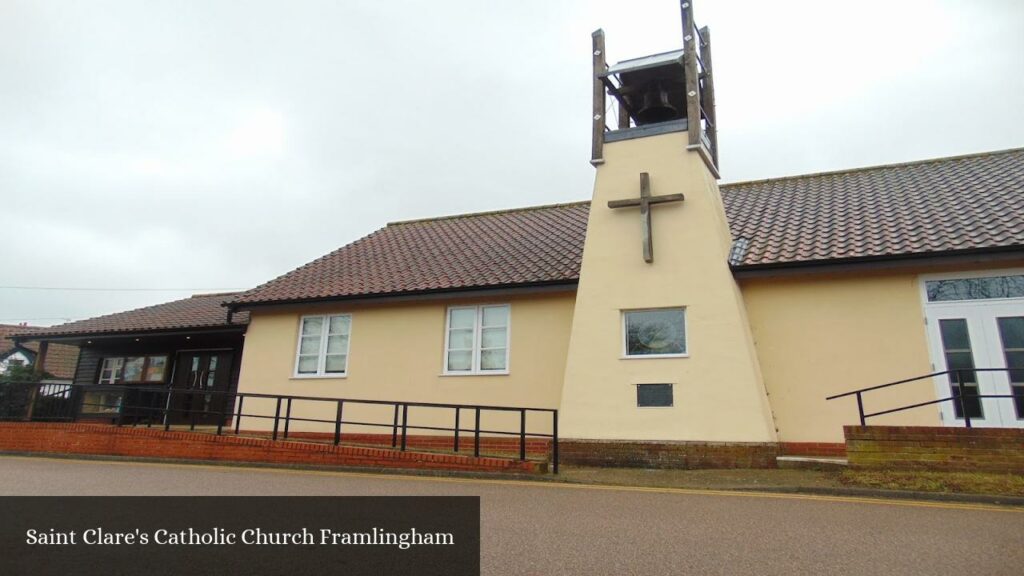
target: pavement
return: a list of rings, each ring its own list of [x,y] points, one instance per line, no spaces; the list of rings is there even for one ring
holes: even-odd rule
[[[670,488],[626,487],[494,479],[442,478],[366,473],[0,456],[0,495],[478,495],[482,505],[482,574],[730,574],[1020,574],[1024,561],[1024,508],[992,505],[813,495]]]

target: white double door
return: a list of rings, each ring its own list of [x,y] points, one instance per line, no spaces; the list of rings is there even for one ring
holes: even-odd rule
[[[965,393],[964,407],[956,401],[940,403],[943,423],[953,426],[964,426],[964,408],[970,417],[972,427],[1024,427],[1024,400],[1005,398],[971,399],[972,395],[999,395],[1024,394],[1024,299],[1005,299],[1000,301],[985,300],[933,303],[926,304],[926,312],[931,356],[936,371],[955,371],[959,373],[935,377],[937,398],[943,398],[960,395],[957,389],[958,374]],[[1000,369],[995,371],[975,370],[983,368]]]

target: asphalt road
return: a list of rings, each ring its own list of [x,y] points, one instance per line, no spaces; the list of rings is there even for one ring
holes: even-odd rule
[[[662,574],[816,574],[1024,574],[1024,509],[973,505],[788,495],[725,493],[664,489],[618,488],[495,480],[444,479],[402,476],[204,466],[0,457],[0,495],[479,495],[482,503],[482,565],[484,574],[584,574],[589,575]]]

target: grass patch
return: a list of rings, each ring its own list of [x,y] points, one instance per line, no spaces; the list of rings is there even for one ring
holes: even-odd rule
[[[1009,496],[1024,496],[1024,475],[1014,474],[971,472],[899,471],[844,470],[838,477],[839,482],[847,486],[897,490],[954,493],[987,494]]]

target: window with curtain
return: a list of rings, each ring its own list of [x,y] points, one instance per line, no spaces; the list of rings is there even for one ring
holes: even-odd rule
[[[295,375],[299,377],[312,377],[343,376],[347,374],[347,361],[349,353],[349,343],[351,324],[351,316],[347,314],[334,315],[305,316],[301,319],[296,358]]]
[[[445,374],[470,374],[507,373],[509,353],[509,327],[510,305],[492,305],[449,307],[447,317],[445,368]]]

